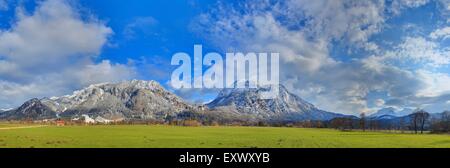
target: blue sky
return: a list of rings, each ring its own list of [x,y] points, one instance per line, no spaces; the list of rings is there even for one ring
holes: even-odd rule
[[[114,82],[133,79],[156,80],[169,89],[170,74],[176,67],[169,65],[172,54],[179,52],[192,53],[194,44],[201,44],[205,53],[213,51],[221,53],[228,51],[253,52],[279,52],[281,59],[281,81],[289,90],[325,110],[350,114],[371,113],[386,107],[394,107],[399,110],[406,108],[424,108],[432,112],[450,111],[450,1],[446,0],[396,0],[338,1],[326,0],[308,1],[304,0],[224,1],[200,0],[173,1],[73,0],[0,0],[0,108],[12,108],[33,97],[61,96],[91,84],[103,82]],[[216,90],[173,90],[180,96],[192,102],[204,102],[214,98]]]

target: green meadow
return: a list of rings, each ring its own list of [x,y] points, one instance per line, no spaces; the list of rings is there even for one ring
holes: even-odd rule
[[[175,148],[179,147],[188,148],[208,148],[212,147],[225,148],[235,147],[238,148],[361,148],[418,148],[439,147],[450,148],[450,135],[420,134],[379,132],[343,131],[328,129],[289,128],[273,127],[189,127],[167,126],[131,125],[108,125],[86,126],[45,126],[33,125],[29,126],[19,125],[0,124],[0,148],[79,148],[83,147],[92,148]]]

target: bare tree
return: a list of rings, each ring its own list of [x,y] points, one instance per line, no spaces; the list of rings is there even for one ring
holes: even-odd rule
[[[449,132],[450,130],[450,111],[444,111],[442,114],[442,115],[443,131],[445,132]]]
[[[373,119],[369,119],[369,128],[372,132],[375,128],[374,120]]]
[[[431,125],[431,131],[437,133],[442,133],[449,132],[450,130],[450,111],[444,111],[441,115],[440,119],[436,119],[432,120]]]
[[[423,110],[419,110],[412,114],[412,122],[414,129],[416,135],[420,126],[420,131],[422,135],[423,133],[426,122],[429,117],[429,113]]]
[[[412,119],[411,123],[413,124],[414,133],[417,134],[418,128],[418,120],[419,116],[418,112],[416,112],[412,114],[412,118],[410,119]]]
[[[405,122],[403,117],[401,117],[399,123],[399,128],[402,134],[403,132],[404,134],[404,128]]]
[[[426,122],[430,115],[428,115],[430,114],[424,111],[423,110],[420,114],[420,120],[421,130],[421,134],[423,134],[425,123],[426,125]]]
[[[333,128],[341,130],[352,130],[353,128],[353,122],[351,118],[339,117],[340,118],[336,118],[332,119],[330,123],[332,128]]]
[[[360,127],[363,131],[364,132],[365,132],[366,124],[366,115],[364,112],[360,114]]]

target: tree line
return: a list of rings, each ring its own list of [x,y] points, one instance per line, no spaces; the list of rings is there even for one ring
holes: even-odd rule
[[[365,113],[361,113],[359,117],[341,117],[332,119],[328,121],[311,120],[297,121],[275,120],[258,120],[241,117],[226,117],[212,113],[205,114],[189,111],[185,111],[174,116],[167,115],[162,119],[138,119],[118,121],[106,123],[110,125],[131,125],[136,124],[159,125],[195,126],[217,126],[221,125],[230,126],[261,126],[284,127],[318,128],[330,128],[345,131],[357,130],[368,131],[380,131],[382,130],[419,133],[429,132],[434,133],[450,133],[450,111],[446,111],[437,116],[432,117],[432,115],[424,110],[419,110],[409,115],[387,119],[381,119],[372,117],[368,117]],[[73,121],[69,119],[66,119],[66,125],[78,125],[82,124],[87,125],[82,121]],[[32,123],[36,123],[36,120],[22,120],[21,122]],[[54,121],[49,119],[49,123],[57,123]],[[101,124],[105,124],[103,123],[92,123],[89,125]]]
[[[379,119],[371,117],[367,117],[365,113],[360,114],[359,118],[351,118],[345,117],[332,119],[328,124],[329,128],[332,128],[342,130],[348,130],[359,129],[363,131],[370,130],[368,131],[387,130],[397,130],[402,132],[407,131],[411,131],[416,134],[420,133],[422,134],[427,131],[434,133],[446,133],[450,132],[450,111],[446,111],[440,114],[441,116],[432,118],[430,113],[429,113],[424,110],[419,110],[407,116],[400,117],[396,117],[388,119]]]

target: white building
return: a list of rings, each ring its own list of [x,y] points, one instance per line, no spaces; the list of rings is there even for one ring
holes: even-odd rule
[[[93,119],[88,116],[90,115],[83,114],[82,117],[84,117],[84,122],[87,123],[94,123],[97,122]]]

